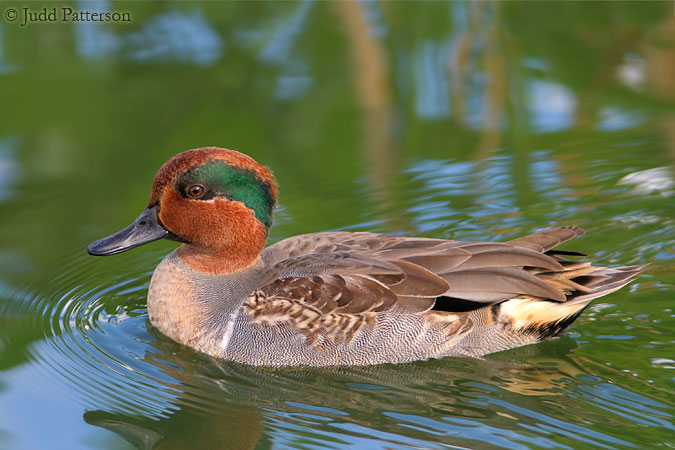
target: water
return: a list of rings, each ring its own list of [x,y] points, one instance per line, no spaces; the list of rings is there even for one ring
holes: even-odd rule
[[[76,8],[131,12],[131,23],[0,23],[0,448],[373,448],[659,448],[675,446],[673,329],[675,150],[675,24],[670,3],[348,3],[80,2]],[[550,225],[575,224],[589,233],[566,246],[607,264],[651,264],[645,273],[627,288],[597,300],[562,338],[477,359],[450,358],[399,365],[350,368],[253,368],[205,357],[162,337],[148,324],[145,299],[152,269],[176,244],[161,241],[112,258],[89,258],[85,245],[130,223],[146,204],[153,174],[170,155],[205,144],[238,148],[274,169],[282,189],[271,242],[300,233],[330,230],[362,230],[455,239],[506,240]],[[0,12],[26,6],[39,11],[40,5],[2,2]]]

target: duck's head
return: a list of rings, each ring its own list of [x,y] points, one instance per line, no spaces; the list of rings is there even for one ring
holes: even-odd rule
[[[270,171],[248,156],[232,150],[213,147],[206,147],[186,151],[173,157],[162,166],[155,177],[148,206],[132,224],[115,234],[90,244],[87,251],[92,255],[109,255],[116,254],[159,239],[168,239],[185,243],[178,250],[179,257],[196,270],[211,273],[227,273],[247,267],[254,263],[265,245],[277,196],[277,185]]]

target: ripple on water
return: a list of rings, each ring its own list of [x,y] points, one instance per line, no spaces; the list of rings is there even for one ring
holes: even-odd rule
[[[14,289],[7,302],[3,302],[3,316],[11,315],[28,319],[10,331],[12,335],[26,341],[25,355],[28,360],[36,361],[37,369],[67,385],[68,391],[60,393],[69,398],[74,390],[80,402],[92,407],[112,408],[119,411],[142,412],[158,415],[166,410],[166,402],[172,398],[172,380],[160,374],[155,368],[143,361],[148,341],[152,340],[146,329],[145,299],[149,277],[159,257],[155,252],[122,260],[99,261],[95,265],[87,255],[75,257],[57,271],[51,273],[52,278],[48,282]]]

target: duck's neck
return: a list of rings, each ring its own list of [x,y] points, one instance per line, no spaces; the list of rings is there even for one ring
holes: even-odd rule
[[[189,244],[183,244],[175,252],[185,264],[197,271],[203,273],[220,275],[232,273],[252,266],[258,261],[265,242],[258,246],[225,251],[206,251]]]
[[[232,278],[211,275],[196,271],[187,266],[183,259],[178,256],[178,252],[174,251],[159,264],[154,273],[148,291],[148,316],[151,322],[159,331],[180,343],[209,354],[216,355],[222,353],[222,337],[230,323],[237,314],[248,293],[253,292],[255,280],[251,283],[241,283],[242,277],[246,279],[256,270],[256,265],[241,272],[242,276]]]

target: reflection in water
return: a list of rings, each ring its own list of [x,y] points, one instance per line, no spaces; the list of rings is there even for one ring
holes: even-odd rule
[[[609,106],[604,108],[603,108],[598,112],[599,120],[597,126],[598,130],[612,131],[626,129],[638,126],[645,121],[644,115],[637,112],[630,111],[615,107]]]
[[[84,58],[88,60],[103,60],[107,58],[117,49],[118,41],[115,35],[102,23],[91,21],[82,21],[75,23],[75,30],[77,49],[79,54]],[[103,0],[92,2],[87,2],[80,0],[76,4],[79,8],[90,11],[93,13],[105,13],[110,12],[110,2]]]
[[[104,23],[94,21],[74,23],[78,53],[87,60],[103,60],[119,53],[129,60],[145,63],[165,63],[174,62],[204,66],[214,65],[222,56],[225,45],[223,40],[208,22],[203,12],[196,9],[191,12],[181,12],[173,10],[156,16],[147,21],[139,31],[116,34]],[[78,6],[83,10],[87,10],[93,13],[105,13],[111,11],[111,4],[104,0],[93,2],[79,1]]]
[[[646,70],[647,66],[646,61],[642,58],[638,57],[634,54],[626,54],[623,62],[617,71],[617,76],[620,81],[627,86],[637,91],[643,90],[646,79]]]
[[[17,139],[8,137],[0,139],[0,202],[13,195],[15,186],[21,178],[21,169],[16,158],[17,149],[21,142]]]
[[[275,99],[283,101],[290,101],[299,99],[306,96],[314,85],[314,76],[305,55],[296,48],[303,32],[307,25],[308,16],[314,5],[312,1],[304,0],[293,5],[293,10],[280,18],[276,17],[258,28],[235,31],[234,38],[237,45],[246,50],[256,52],[256,59],[264,65],[271,65],[279,68],[280,72],[276,78]],[[286,3],[284,7],[292,4]]]
[[[308,15],[314,4],[311,0],[303,0],[298,2],[294,12],[282,19],[276,21],[272,31],[264,34],[258,31],[252,34],[260,40],[264,37],[266,41],[259,55],[259,59],[264,63],[277,65],[281,68],[281,72],[277,78],[276,98],[280,100],[290,100],[300,98],[306,95],[313,85],[313,78],[307,62],[294,54],[293,49],[300,34],[305,28]]]
[[[3,33],[3,24],[0,20],[0,75],[11,72],[17,70],[17,66],[8,62],[6,56]]]
[[[592,408],[607,409],[612,426],[634,423],[668,428],[668,405],[589,377],[575,361],[566,356],[572,342],[566,338],[502,355],[491,360],[449,359],[408,364],[350,368],[275,369],[257,368],[188,355],[190,351],[160,337],[153,345],[157,350],[145,354],[144,360],[180,383],[183,393],[174,400],[177,408],[153,421],[135,414],[122,414],[109,410],[85,412],[86,422],[116,431],[140,448],[180,448],[188,442],[196,443],[201,448],[215,448],[225,443],[232,449],[245,449],[264,441],[283,446],[310,445],[319,448],[340,448],[347,443],[366,445],[370,444],[413,445],[425,448],[436,448],[449,437],[456,446],[479,442],[513,448],[526,444],[551,447],[561,446],[548,438],[551,433],[566,436],[570,445],[585,443],[603,447],[614,445],[634,446],[629,442],[584,425],[597,414]],[[555,420],[542,404],[565,409],[565,415]],[[581,404],[573,399],[581,395],[586,399]],[[633,411],[626,411],[626,404],[633,404]],[[515,429],[504,424],[519,424]]]
[[[303,0],[297,3],[296,10],[288,16],[282,19],[277,21],[272,30],[268,41],[260,53],[260,59],[265,62],[272,62],[280,65],[289,59],[293,47],[297,38],[306,25],[306,19],[314,4],[314,3],[308,0]]]
[[[191,409],[179,410],[167,417],[157,420],[144,416],[121,415],[99,410],[85,412],[84,419],[87,423],[108,429],[118,434],[138,449],[189,449],[226,448],[230,450],[250,449],[261,442],[263,422],[260,411],[253,407],[243,407],[239,405],[228,405],[226,401],[221,401],[218,409],[202,414],[195,414]]]
[[[209,24],[202,11],[195,10],[190,13],[185,12],[171,11],[155,17],[147,22],[141,31],[127,34],[122,37],[121,44],[122,50],[126,57],[132,60],[148,63],[155,62],[168,62],[175,61],[180,63],[207,66],[214,64],[220,59],[224,50],[224,43],[222,38]]]
[[[420,119],[441,119],[449,117],[450,113],[449,95],[445,64],[449,47],[446,43],[439,43],[432,41],[422,41],[416,46],[411,60],[413,73],[415,100],[415,111]]]
[[[308,93],[313,84],[313,78],[308,74],[309,68],[304,64],[299,62],[295,65],[289,64],[284,65],[284,73],[277,78],[276,98],[280,100],[290,100],[302,97]]]
[[[0,21],[0,182],[0,395],[8,411],[16,406],[7,394],[36,390],[59,393],[85,408],[86,434],[109,428],[139,448],[223,447],[378,448],[501,447],[505,448],[650,447],[672,442],[672,356],[673,218],[675,25],[667,5],[655,3],[381,2],[154,3],[101,1],[76,3],[91,11],[130,10],[135,21],[129,24],[97,23],[48,24],[22,29]],[[178,150],[210,143],[238,148],[278,169],[284,190],[273,238],[344,227],[462,239],[507,239],[542,226],[572,223],[588,228],[590,236],[579,240],[580,248],[606,261],[652,262],[649,271],[627,291],[593,307],[569,337],[476,360],[456,358],[405,365],[356,368],[270,370],[214,361],[153,334],[144,308],[149,275],[170,245],[94,263],[84,254],[84,245],[132,212],[147,195],[147,173]],[[44,426],[31,420],[25,429],[8,430],[20,437]],[[17,367],[39,370],[43,377],[23,379]]]
[[[360,133],[362,134],[361,151],[365,156],[370,184],[367,188],[371,194],[374,206],[378,211],[378,215],[395,224],[399,230],[407,227],[398,220],[395,210],[396,203],[392,197],[393,190],[391,184],[398,162],[392,137],[393,117],[392,81],[385,48],[380,40],[376,39],[377,31],[377,15],[364,13],[356,2],[338,2],[335,7],[344,25],[350,48],[350,54],[352,61],[351,77],[363,116]],[[371,4],[367,11],[374,11],[375,5]],[[371,20],[364,20],[368,16]]]
[[[557,83],[553,82],[533,79],[529,84],[529,108],[533,128],[541,132],[546,132],[559,131],[568,128],[573,125],[574,121],[576,102],[574,94],[567,88]]]
[[[414,162],[408,170],[413,183],[422,185],[417,189],[417,199],[424,198],[425,202],[417,202],[408,210],[417,229],[423,232],[451,230],[455,232],[475,231],[479,233],[492,233],[492,236],[501,234],[503,226],[509,229],[522,226],[522,218],[514,215],[528,213],[524,208],[519,208],[518,182],[522,184],[526,181],[537,188],[528,197],[528,207],[538,209],[540,218],[549,216],[553,222],[562,209],[568,216],[573,210],[574,204],[571,200],[564,204],[558,203],[569,198],[570,192],[559,176],[560,167],[549,152],[540,151],[529,154],[524,167],[516,166],[513,155],[496,155],[478,162],[422,160]],[[479,226],[465,230],[467,217],[478,224],[482,220],[491,220],[499,223],[488,231]],[[478,234],[471,238],[491,238],[490,234]]]
[[[656,168],[639,171],[628,174],[619,180],[619,184],[629,185],[633,186],[633,192],[638,195],[649,195],[653,193],[658,193],[658,195],[665,197],[671,197],[674,193],[675,183],[673,175],[673,167],[658,167]]]

